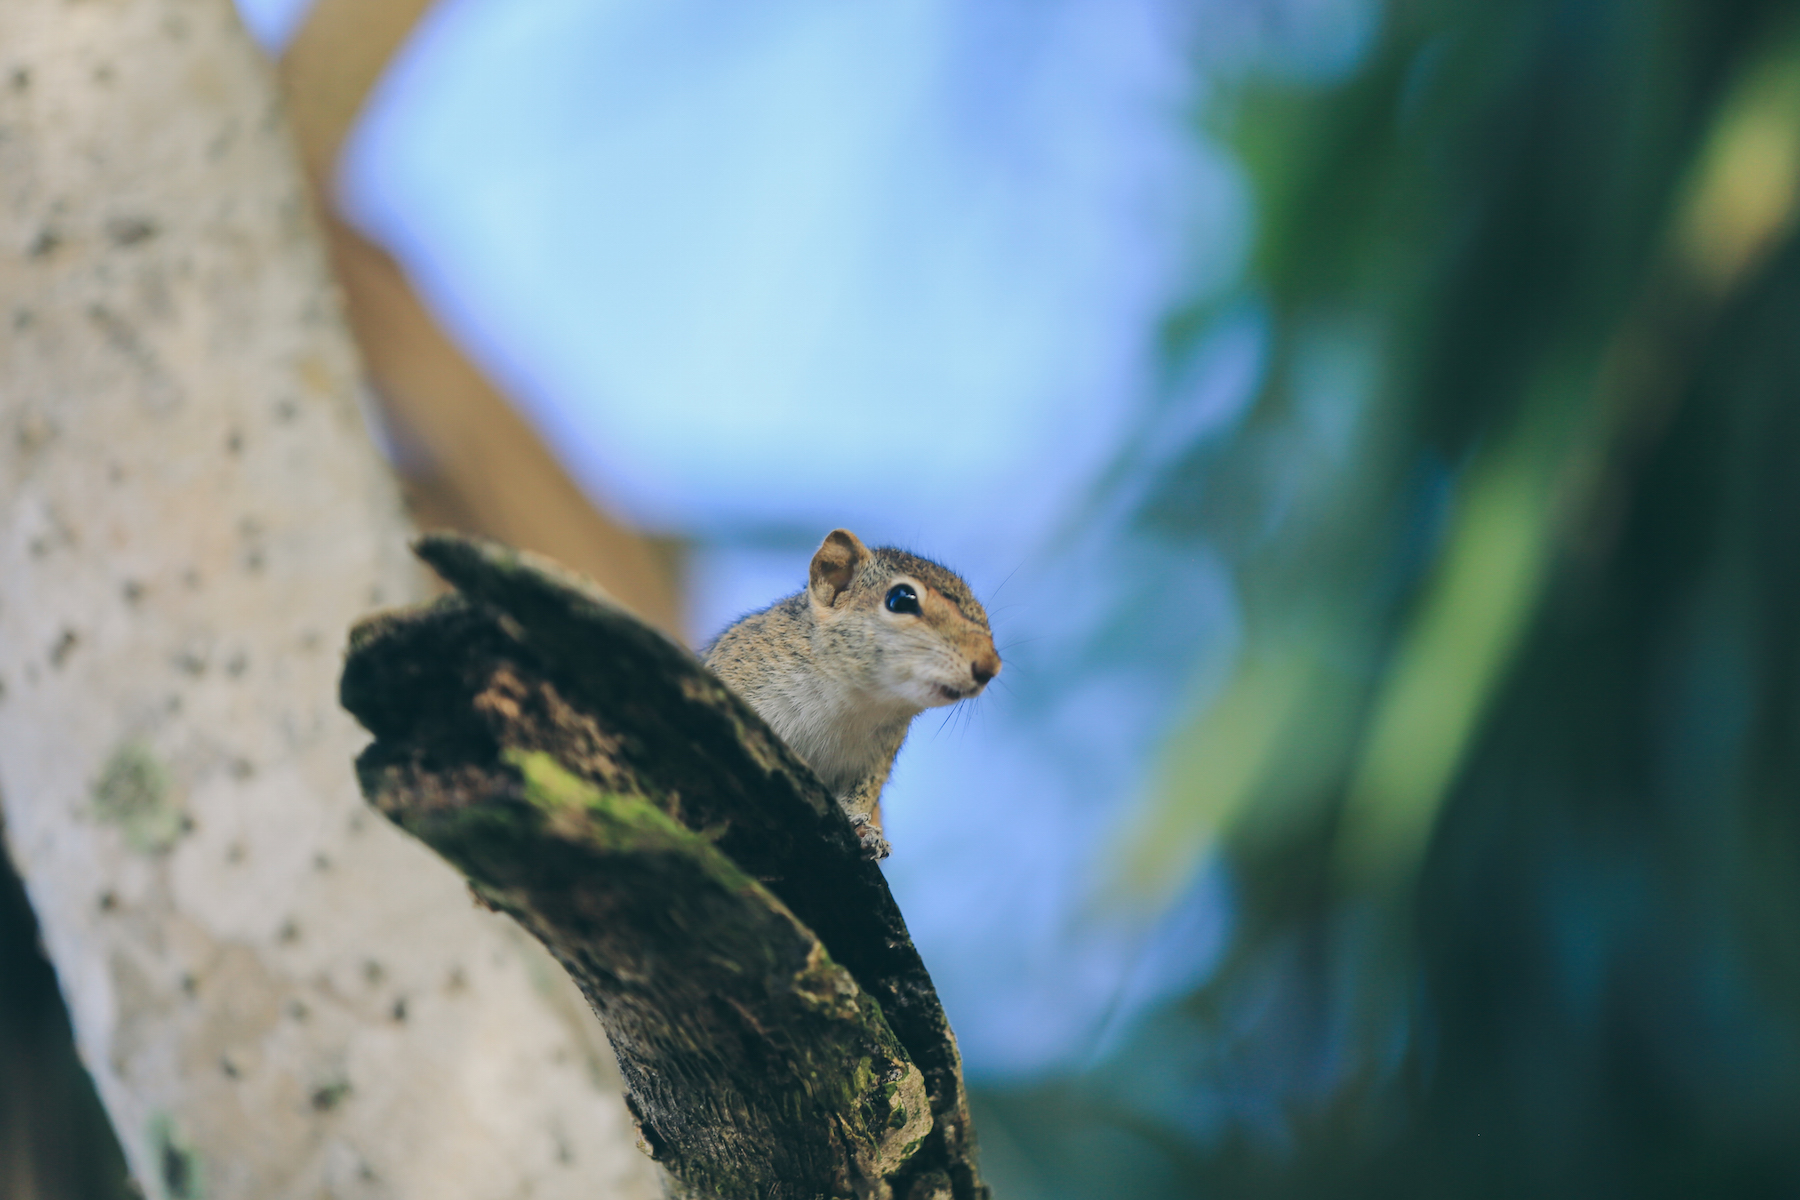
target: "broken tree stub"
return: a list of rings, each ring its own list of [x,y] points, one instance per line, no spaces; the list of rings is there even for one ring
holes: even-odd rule
[[[934,989],[878,868],[864,857],[850,823],[808,767],[691,655],[580,579],[541,559],[475,539],[432,534],[417,549],[458,591],[432,604],[370,618],[353,630],[341,700],[376,737],[357,762],[362,789],[375,807],[462,869],[480,901],[509,914],[549,948],[588,996],[613,1042],[646,1149],[692,1194],[728,1197],[873,1197],[897,1200],[983,1200],[957,1049]]]

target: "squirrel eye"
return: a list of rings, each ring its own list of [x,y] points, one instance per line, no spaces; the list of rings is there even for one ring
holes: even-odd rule
[[[893,586],[886,595],[885,607],[892,613],[919,615],[921,610],[915,589],[907,584],[901,583]]]

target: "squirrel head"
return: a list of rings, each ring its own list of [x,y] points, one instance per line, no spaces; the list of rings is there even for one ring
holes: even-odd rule
[[[849,653],[868,685],[920,708],[946,705],[978,695],[1002,668],[984,609],[958,575],[931,561],[891,547],[867,548],[851,531],[839,528],[827,535],[811,560],[808,597],[819,634]]]

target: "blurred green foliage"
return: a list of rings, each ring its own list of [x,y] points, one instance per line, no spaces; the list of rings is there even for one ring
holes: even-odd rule
[[[1262,225],[1255,270],[1276,338],[1267,380],[1247,423],[1179,455],[1134,518],[1140,535],[1224,547],[1236,566],[1246,630],[1236,673],[1170,739],[1157,798],[1119,847],[1118,892],[1143,905],[1165,904],[1213,853],[1230,862],[1242,903],[1233,949],[1201,991],[1145,1019],[1108,1059],[1080,1076],[985,1093],[980,1119],[1001,1196],[1743,1196],[1800,1194],[1800,453],[1800,6],[1768,0],[1419,0],[1392,4],[1381,44],[1352,79],[1321,89],[1243,79],[1214,114],[1254,176]],[[1197,309],[1170,321],[1172,360],[1205,336],[1216,313]]]

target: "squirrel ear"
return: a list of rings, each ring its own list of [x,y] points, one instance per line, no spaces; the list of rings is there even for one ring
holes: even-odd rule
[[[870,553],[861,541],[850,530],[839,528],[828,534],[812,558],[809,575],[809,590],[814,604],[829,608],[850,585],[858,571],[870,557]]]

